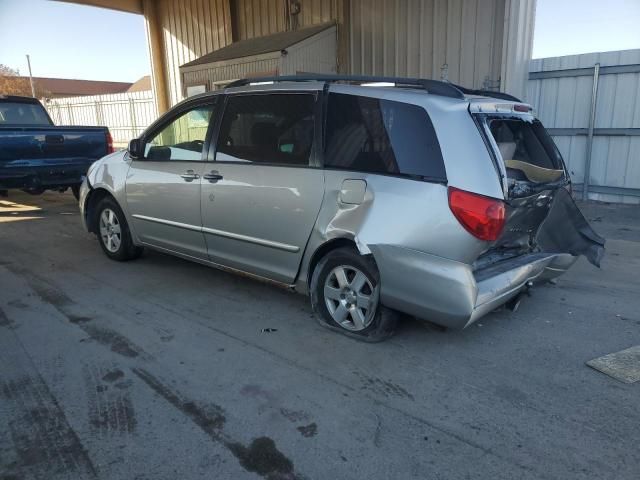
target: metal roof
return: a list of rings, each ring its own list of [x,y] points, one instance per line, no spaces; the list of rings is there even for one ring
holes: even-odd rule
[[[276,33],[271,35],[244,40],[239,41],[205,55],[180,67],[188,67],[221,61],[257,55],[274,52],[278,52],[315,35],[323,31],[335,26],[335,23],[327,23],[303,29]]]

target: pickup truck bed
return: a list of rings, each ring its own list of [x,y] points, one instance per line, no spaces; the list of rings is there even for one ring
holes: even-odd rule
[[[92,162],[113,151],[110,134],[106,127],[63,126],[55,126],[40,103],[35,99],[20,97],[0,97],[0,190],[17,188],[33,193],[41,193],[46,189],[64,190],[69,187],[75,191]]]

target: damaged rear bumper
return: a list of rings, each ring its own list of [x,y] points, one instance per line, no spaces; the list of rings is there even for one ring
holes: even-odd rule
[[[386,306],[423,319],[451,328],[464,328],[519,294],[529,282],[547,280],[562,275],[578,258],[569,254],[535,254],[525,255],[494,265],[476,273],[470,265],[405,248],[386,245],[378,245],[371,248],[381,275],[381,301]]]
[[[564,274],[581,254],[594,265],[599,266],[604,253],[605,240],[592,229],[567,191],[561,188],[556,193],[547,215],[536,235],[536,246],[541,253],[529,253],[491,264],[483,269],[474,271],[471,265],[410,249],[391,245],[380,245],[370,246],[380,272],[381,284],[380,293],[382,303],[391,308],[452,328],[464,328],[517,295],[531,282],[548,280]]]

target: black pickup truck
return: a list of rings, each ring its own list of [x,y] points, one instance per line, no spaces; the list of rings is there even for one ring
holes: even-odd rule
[[[39,194],[47,190],[66,191],[69,187],[77,197],[81,182],[89,167],[94,161],[114,151],[112,139],[108,128],[95,126],[55,126],[44,108],[37,99],[26,97],[0,95],[0,194],[6,195],[8,189],[20,189],[32,194]]]

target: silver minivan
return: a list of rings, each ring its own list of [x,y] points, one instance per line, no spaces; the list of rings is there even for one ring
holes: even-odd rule
[[[284,285],[309,296],[319,323],[365,341],[382,340],[393,333],[400,312],[447,327],[464,328],[499,306],[516,303],[521,293],[537,282],[547,281],[565,272],[581,254],[597,266],[604,252],[604,240],[591,229],[571,198],[569,177],[560,153],[529,106],[503,93],[468,90],[445,82],[418,79],[328,76],[314,75],[237,81],[223,90],[190,97],[162,116],[125,150],[109,155],[92,165],[81,189],[80,206],[86,229],[95,233],[105,254],[116,261],[137,258],[145,247]]]

